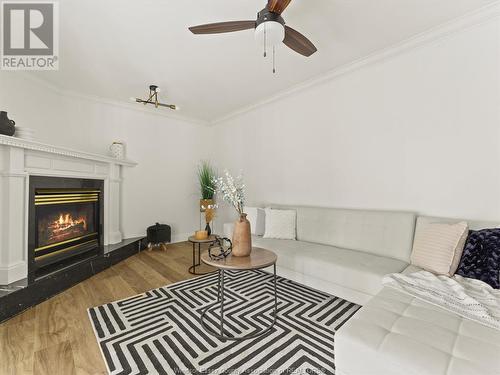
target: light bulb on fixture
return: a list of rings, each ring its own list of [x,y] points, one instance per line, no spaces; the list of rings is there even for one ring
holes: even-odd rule
[[[285,31],[284,26],[280,22],[274,21],[266,21],[259,24],[255,30],[255,38],[258,43],[262,46],[268,46],[272,47],[282,43],[285,37]]]
[[[263,56],[267,57],[268,48],[270,48],[272,52],[273,73],[276,73],[276,47],[284,41],[285,37],[285,30],[284,21],[281,16],[266,9],[260,12],[259,11],[255,32],[255,39],[263,49]]]

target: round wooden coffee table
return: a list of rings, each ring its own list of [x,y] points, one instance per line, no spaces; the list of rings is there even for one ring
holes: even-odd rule
[[[218,271],[218,292],[217,301],[207,306],[203,311],[201,315],[201,324],[207,332],[216,337],[223,340],[233,340],[238,341],[255,338],[270,332],[276,322],[278,309],[277,292],[277,284],[276,267],[277,255],[272,251],[260,248],[254,247],[249,257],[237,257],[230,255],[228,257],[220,259],[211,259],[208,253],[204,253],[201,257],[202,262],[217,269]],[[246,271],[266,268],[273,265],[274,276],[273,274],[274,298],[274,314],[272,323],[264,329],[258,332],[243,336],[236,337],[227,335],[224,331],[224,295],[225,291],[224,280],[224,273],[226,270],[237,271]],[[206,313],[211,309],[220,304],[220,332],[216,332],[206,324],[205,319]]]
[[[189,236],[188,241],[192,243],[192,266],[190,266],[188,270],[190,274],[197,275],[204,275],[211,272],[200,273],[196,272],[196,267],[200,266],[201,262],[200,260],[201,252],[201,245],[204,244],[213,244],[216,240],[216,235],[209,235],[208,238],[201,240],[196,239],[195,236]],[[196,247],[196,243],[198,246],[198,253],[197,262],[196,260],[195,251]]]

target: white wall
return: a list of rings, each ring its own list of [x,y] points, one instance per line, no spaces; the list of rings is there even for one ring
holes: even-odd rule
[[[123,189],[123,224],[124,236],[129,238],[145,234],[146,227],[158,221],[171,224],[173,232],[174,240],[183,240],[199,226],[198,205],[198,196],[195,172],[200,159],[207,158],[206,140],[209,129],[202,125],[139,111],[70,95],[63,95],[27,77],[24,73],[0,71],[0,110],[5,110],[17,125],[36,129],[36,140],[52,144],[100,154],[107,154],[109,145],[116,139],[127,143],[127,157],[138,162],[138,166],[125,170]]]
[[[245,172],[249,201],[329,206],[413,210],[426,214],[494,220],[500,220],[500,88],[499,27],[497,19],[350,73],[230,119],[211,128],[78,97],[62,95],[16,72],[0,71],[0,110],[6,110],[18,125],[36,128],[39,141],[105,154],[112,140],[125,140],[129,158],[137,161],[139,166],[127,170],[124,177],[123,228],[126,237],[143,235],[146,227],[157,221],[170,223],[179,240],[199,226],[195,169],[200,159],[213,158],[221,171],[225,166],[236,172],[241,169]],[[220,209],[219,224],[225,220]]]
[[[219,145],[218,166],[245,171],[249,202],[408,210],[443,216],[500,220],[500,67],[499,20],[490,21],[360,69],[239,115],[216,125],[214,131]]]

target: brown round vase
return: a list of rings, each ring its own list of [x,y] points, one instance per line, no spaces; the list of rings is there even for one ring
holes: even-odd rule
[[[240,215],[240,218],[235,223],[232,242],[232,255],[238,257],[242,257],[249,256],[252,250],[250,222],[246,218],[247,214],[244,213]]]

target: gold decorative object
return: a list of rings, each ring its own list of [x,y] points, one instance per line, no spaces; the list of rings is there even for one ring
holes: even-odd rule
[[[195,234],[195,239],[198,240],[204,240],[208,238],[208,232],[203,230],[204,231],[196,231]]]
[[[206,224],[210,224],[212,222],[216,215],[215,214],[216,212],[214,208],[209,208],[205,210],[205,220]]]
[[[69,190],[68,194],[35,194],[35,206],[42,205],[63,204],[72,203],[95,202],[99,200],[100,191],[94,192],[85,192],[73,193]]]
[[[215,203],[214,199],[200,199],[200,212],[204,212],[208,209],[214,209],[215,207]]]

